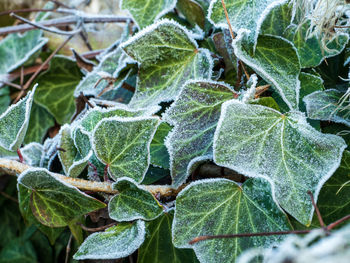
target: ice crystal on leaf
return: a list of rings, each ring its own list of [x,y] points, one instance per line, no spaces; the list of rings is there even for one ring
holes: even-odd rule
[[[311,191],[316,199],[323,184],[334,172],[340,164],[342,153],[346,146],[343,139],[334,135],[320,133],[308,124],[304,115],[299,112],[292,112],[284,114],[272,109],[258,105],[245,104],[236,100],[232,100],[223,104],[222,112],[214,139],[214,161],[219,165],[224,166],[250,177],[261,177],[266,179],[271,183],[273,195],[282,208],[306,226],[310,224],[314,210],[307,191]]]

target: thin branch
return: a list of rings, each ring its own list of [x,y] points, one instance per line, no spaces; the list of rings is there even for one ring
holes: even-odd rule
[[[71,250],[71,246],[72,240],[73,235],[71,234],[67,245],[66,248],[66,250],[65,263],[68,263],[69,261],[69,255]]]
[[[10,16],[14,17],[19,20],[23,22],[33,26],[39,29],[56,34],[62,35],[66,35],[71,36],[69,35],[74,35],[81,32],[82,29],[79,26],[77,30],[71,31],[63,31],[58,29],[54,29],[47,27],[35,22],[33,22],[29,20],[15,14],[16,13],[11,13]]]
[[[15,198],[2,191],[0,191],[0,194],[6,198],[13,201],[14,202],[19,203],[19,201]]]
[[[109,182],[100,182],[90,181],[82,179],[77,178],[67,177],[63,175],[55,173],[51,173],[54,177],[69,184],[78,188],[84,191],[101,192],[109,194],[117,194],[119,191],[112,189],[112,184]],[[0,158],[0,169],[10,175],[16,176],[24,171],[33,167],[27,165],[14,160]],[[180,187],[176,189],[168,185],[146,185],[142,186],[145,190],[149,191],[152,195],[159,194],[163,197],[175,196],[187,185],[185,184]]]
[[[313,195],[311,191],[307,191],[307,194],[310,196],[312,204],[316,212],[320,225],[323,228],[325,228],[325,225],[323,219],[319,210],[315,202]]]
[[[342,223],[350,219],[350,215],[348,215],[328,225],[327,230],[330,230]]]
[[[235,38],[232,28],[229,18],[226,6],[224,0],[221,0],[221,1],[224,11],[228,25],[229,29],[232,39],[236,39]]]
[[[22,90],[22,87],[20,85],[5,81],[6,80],[0,80],[0,82],[6,85],[17,89]]]
[[[130,21],[130,17],[125,17],[109,15],[83,15],[79,16],[75,15],[67,16],[60,18],[42,21],[41,23],[36,23],[42,26],[47,27],[51,26],[55,26],[57,27],[70,25],[75,24],[80,20],[85,24],[90,23],[125,23]],[[35,26],[27,24],[22,24],[20,25],[4,27],[0,28],[0,35],[6,35],[12,33],[20,32],[24,32],[32,30],[36,28]]]
[[[84,230],[88,232],[99,232],[111,227],[117,225],[117,222],[114,222],[110,224],[105,225],[100,227],[94,228],[87,227],[81,223],[79,222],[76,224],[78,225]]]
[[[200,236],[195,238],[190,241],[189,242],[190,245],[192,245],[200,241],[215,239],[228,238],[236,238],[245,237],[264,236],[280,235],[297,234],[306,234],[311,232],[311,230],[297,230],[293,231],[286,231],[270,232],[250,233],[233,234],[221,235],[210,235]]]
[[[80,92],[80,96],[82,97],[84,101],[90,108],[94,108],[94,107],[89,101],[83,93],[84,92]]]
[[[57,47],[55,51],[51,53],[49,57],[44,61],[37,70],[30,78],[23,87],[22,91],[19,94],[15,100],[14,103],[18,102],[19,99],[23,96],[25,92],[30,86],[33,81],[41,71],[51,60],[58,52],[61,48],[62,48],[71,40],[74,35],[70,35],[59,47]]]

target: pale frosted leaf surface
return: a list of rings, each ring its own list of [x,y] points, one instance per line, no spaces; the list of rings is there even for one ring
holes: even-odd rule
[[[37,142],[42,143],[45,135],[50,127],[54,126],[55,122],[53,116],[45,109],[34,102],[32,106],[27,132],[24,139],[24,143]]]
[[[175,0],[121,0],[121,8],[128,11],[137,25],[140,29],[144,28],[149,25],[150,25],[162,16],[174,9],[177,1]]]
[[[243,0],[239,1],[235,0],[225,0],[225,3],[227,10],[229,18],[233,31],[238,32],[241,28],[249,31],[248,39],[249,43],[253,44],[256,40],[258,36],[262,22],[273,7],[287,2],[286,0]],[[221,0],[212,0],[209,8],[208,19],[217,27],[228,28],[228,26]]]
[[[309,118],[314,119],[327,121],[331,121],[344,124],[350,126],[349,98],[342,99],[345,97],[345,94],[339,91],[334,89],[324,91],[317,91],[305,97],[304,101],[306,105],[307,113]]]
[[[241,32],[233,42],[233,46],[236,56],[253,69],[267,82],[271,84],[279,93],[290,109],[298,109],[300,83],[299,79],[300,67],[299,59],[295,47],[290,42],[281,38],[273,36],[259,36],[254,55],[252,57],[247,50],[247,46],[241,42],[244,37],[245,33]]]
[[[97,125],[92,134],[93,148],[94,152],[99,160],[106,165],[108,165],[108,171],[112,178],[117,179],[123,177],[128,177],[134,180],[138,183],[142,181],[150,163],[150,145],[159,123],[159,117],[146,117],[124,118],[113,117],[104,119]]]
[[[59,151],[58,155],[62,165],[65,174],[69,176],[69,172],[68,174],[69,169],[73,164],[75,159],[78,152],[74,144],[74,142],[71,136],[71,127],[67,124],[63,126],[62,126],[59,133],[60,140],[58,146],[60,148],[64,149],[64,151]]]
[[[52,227],[57,227],[66,226],[69,222],[75,218],[106,206],[105,204],[87,195],[76,188],[63,182],[58,179],[51,173],[45,169],[41,168],[34,168],[24,171],[18,178],[18,183],[30,190],[32,190],[30,198],[30,203],[31,209],[38,221],[45,225]]]
[[[49,70],[43,73],[35,80],[39,84],[35,96],[35,102],[47,110],[51,114],[53,115],[59,124],[63,124],[69,122],[75,110],[75,103],[73,95],[74,89],[78,84],[82,76],[80,70],[75,61],[74,61],[69,58],[61,56],[56,56],[51,61]]]
[[[227,167],[247,176],[266,178],[271,184],[274,197],[281,207],[303,224],[310,225],[314,208],[306,191],[311,191],[314,195],[316,200],[323,184],[334,172],[340,163],[342,153],[346,146],[343,139],[334,135],[320,133],[308,124],[304,115],[299,112],[291,112],[284,115],[277,111],[260,105],[244,104],[238,101],[233,100],[223,104],[222,114],[214,137],[214,160],[216,164]]]
[[[43,145],[40,144],[35,142],[33,142],[31,143],[26,145],[22,148],[20,150],[24,160],[24,163],[30,166],[36,167],[40,167],[40,162],[43,152]]]
[[[267,35],[272,35],[284,37],[287,31],[288,26],[290,26],[292,18],[292,9],[290,4],[286,3],[286,4],[275,6],[269,13],[264,20],[261,26],[261,30],[260,34]]]
[[[152,105],[156,105],[161,102],[174,100],[179,93],[183,84],[190,79],[210,79],[212,72],[213,62],[208,50],[204,49],[199,49],[190,32],[175,22],[170,20],[164,19],[149,27],[141,31],[122,45],[122,47],[128,55],[140,63],[137,83],[136,92],[130,103],[131,107],[146,107]]]
[[[109,228],[103,232],[94,233],[87,238],[85,240],[76,253],[73,258],[77,260],[90,259],[115,259],[122,258],[126,257],[136,251],[144,241],[146,232],[145,231],[145,223],[139,219],[138,221],[131,223],[126,222],[124,223],[120,223],[116,226]]]
[[[55,137],[46,139],[43,145],[43,153],[40,162],[40,167],[48,168],[49,170],[49,167],[53,160],[58,154],[57,152],[57,148],[59,143],[59,136],[55,136]]]
[[[174,246],[184,248],[193,248],[200,262],[234,262],[239,254],[246,249],[253,247],[270,247],[280,241],[283,237],[279,236],[214,239],[199,242],[189,246],[189,241],[198,236],[207,235],[232,234],[277,231],[285,231],[290,229],[287,217],[277,206],[273,200],[271,193],[270,185],[265,181],[261,179],[249,180],[240,186],[235,182],[225,179],[209,179],[195,182],[186,187],[177,197],[175,215],[172,232]]]
[[[165,122],[162,122],[158,127],[150,146],[151,162],[151,164],[165,169],[169,169],[170,168],[169,159],[169,154],[167,149],[164,143],[165,143],[165,139],[168,134],[172,128],[170,125]]]
[[[165,120],[174,126],[173,130],[169,134],[166,140],[166,145],[170,154],[170,168],[174,186],[179,186],[186,180],[189,175],[188,170],[190,163],[194,158],[212,154],[212,142],[216,126],[220,116],[221,108],[222,103],[233,98],[236,95],[230,87],[222,83],[201,81],[189,81],[183,88],[180,94],[176,100],[166,112],[164,116]]]
[[[1,114],[6,111],[9,105],[11,104],[10,91],[9,87],[2,87],[0,90],[0,114]],[[1,80],[1,75],[0,78]]]
[[[74,144],[76,148],[80,155],[81,156],[84,158],[85,157],[89,154],[91,150],[90,137],[90,133],[86,132],[81,126],[76,126],[78,127],[73,127],[73,130],[71,134],[72,138],[73,138]]]
[[[139,249],[138,254],[138,263],[165,263],[163,262],[172,263],[194,263],[198,261],[193,250],[191,249],[181,249],[175,248],[172,242],[172,238],[171,234],[173,218],[174,211],[172,210],[155,219],[146,223],[147,232],[150,234],[146,236],[146,238],[144,242]]]
[[[300,59],[301,67],[306,68],[318,66],[325,58],[331,57],[337,55],[342,52],[348,42],[349,38],[349,34],[339,34],[338,37],[329,43],[327,45],[328,50],[324,50],[324,49],[320,40],[316,35],[306,39],[306,35],[310,25],[310,21],[307,22],[297,28],[292,39],[290,39],[294,44],[298,51]]]
[[[147,221],[155,219],[163,213],[163,208],[151,193],[139,187],[131,180],[127,178],[120,178],[113,186],[114,189],[118,190],[119,193],[112,198],[109,203],[108,208],[110,218],[111,218],[119,222],[128,221],[132,221],[138,219],[147,220]]]
[[[0,115],[0,146],[6,150],[11,151],[15,151],[19,148],[23,141],[28,127],[30,115],[33,99],[35,88],[27,94],[27,96],[15,104],[11,105],[5,112]]]

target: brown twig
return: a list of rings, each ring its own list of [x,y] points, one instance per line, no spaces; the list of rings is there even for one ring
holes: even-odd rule
[[[109,194],[118,194],[118,191],[112,188],[112,183],[108,182],[100,182],[90,181],[83,179],[68,177],[61,174],[55,173],[50,173],[57,179],[65,182],[84,191],[101,192]],[[29,169],[34,167],[32,167],[14,160],[0,158],[0,169],[10,175],[16,176]],[[163,197],[176,196],[183,188],[188,185],[184,184],[178,188],[174,188],[170,186],[166,185],[146,185],[142,186],[145,190],[153,194],[159,193]]]
[[[44,26],[39,23],[33,22],[29,20],[15,14],[16,13],[11,13],[10,16],[12,16],[21,21],[34,27],[45,31],[50,32],[55,34],[66,35],[71,36],[69,35],[74,35],[81,32],[81,27],[78,27],[78,29],[73,31],[63,31],[58,29],[54,29]],[[78,22],[79,24],[79,21]]]
[[[19,203],[19,201],[15,198],[2,191],[0,191],[0,194],[6,198],[13,201],[17,203]]]
[[[99,232],[111,227],[117,225],[117,222],[114,222],[100,227],[94,228],[87,227],[81,223],[79,222],[76,224],[78,225],[84,230],[88,232]]]
[[[23,87],[22,91],[19,94],[15,100],[14,103],[18,102],[19,99],[24,95],[26,91],[30,86],[33,81],[41,71],[51,60],[58,52],[61,48],[62,48],[71,40],[74,35],[70,35],[59,47],[57,47],[55,51],[51,53],[49,57],[44,61],[37,70],[30,78]]]
[[[94,107],[89,101],[83,93],[84,92],[80,92],[80,95],[84,101],[90,108],[94,108]]]
[[[316,213],[321,227],[324,228],[325,228],[325,225],[323,219],[319,210],[315,202],[314,197],[311,191],[307,191],[307,194],[310,196],[312,204],[314,208]]]
[[[37,24],[41,26],[48,27],[53,26],[57,27],[70,25],[75,24],[80,20],[85,24],[90,23],[125,23],[131,20],[129,17],[123,17],[110,15],[90,16],[80,16],[73,15],[75,16],[65,16],[65,17],[48,20],[43,21]],[[0,35],[6,35],[12,33],[20,32],[24,32],[32,30],[36,28],[35,26],[27,24],[22,24],[20,25],[4,27],[0,28]]]
[[[67,245],[66,248],[66,250],[65,263],[68,263],[69,261],[69,255],[71,250],[71,246],[72,240],[73,235],[71,234]]]
[[[4,80],[0,80],[0,82],[6,85],[17,89],[22,90],[22,87],[19,85],[14,83],[8,82]]]
[[[350,215],[348,215],[332,223],[327,226],[327,230],[331,230],[335,227],[344,222],[350,219]]]

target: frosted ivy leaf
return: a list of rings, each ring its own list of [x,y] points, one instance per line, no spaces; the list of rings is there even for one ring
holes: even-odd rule
[[[72,132],[71,133],[72,138],[75,146],[80,155],[80,156],[84,157],[88,155],[89,154],[91,150],[90,137],[90,133],[86,132],[81,126],[76,126],[78,127],[74,127]]]
[[[233,31],[237,32],[241,29],[249,30],[248,40],[250,44],[255,43],[259,33],[261,25],[265,18],[267,16],[271,9],[278,5],[280,5],[287,2],[287,0],[244,0],[240,1],[234,0],[225,0],[225,3],[230,21]],[[208,19],[217,27],[228,28],[228,26],[221,0],[212,0],[209,8],[208,15]]]
[[[290,109],[298,109],[300,83],[299,79],[300,67],[299,59],[295,47],[290,42],[282,38],[273,36],[259,36],[254,55],[250,55],[247,51],[248,47],[242,43],[242,41],[246,33],[241,31],[237,38],[232,43],[236,56],[253,69],[267,82],[271,84],[279,93],[284,101]]]
[[[299,103],[300,109],[301,111],[306,112],[306,106],[303,100],[306,96],[316,91],[320,91],[324,90],[323,79],[318,75],[311,74],[309,73],[301,72],[299,76],[300,84],[301,82],[300,95]]]
[[[304,101],[306,105],[308,116],[309,118],[314,119],[328,121],[332,121],[350,126],[350,112],[348,95],[334,89],[329,89],[325,91],[317,91],[305,97]]]
[[[177,1],[175,0],[121,0],[120,5],[121,9],[127,10],[130,13],[138,28],[142,29],[147,26],[153,24],[157,20],[167,13],[174,9]]]
[[[249,180],[242,185],[226,179],[209,179],[195,182],[186,187],[177,197],[172,233],[174,246],[181,248],[193,248],[200,262],[234,262],[239,254],[243,251],[251,247],[270,247],[280,242],[283,237],[277,236],[234,238],[215,239],[203,241],[190,245],[189,242],[196,237],[206,235],[236,234],[243,233],[250,233],[276,231],[285,231],[291,229],[287,218],[274,202],[271,193],[270,185],[265,181],[261,179]]]
[[[64,182],[58,177],[47,170],[42,168],[31,168],[23,172],[18,178],[18,183],[30,190],[30,207],[35,217],[43,224],[52,227],[56,227],[67,226],[69,222],[75,218],[96,210],[105,207],[104,203],[87,195],[76,188]]]
[[[29,91],[26,97],[22,99],[18,102],[10,106],[5,112],[0,115],[0,148],[10,151],[15,151],[19,148],[23,141],[27,130],[29,121],[33,98],[35,92],[35,88],[34,86],[33,91]]]
[[[244,104],[238,101],[233,100],[223,104],[222,112],[214,138],[214,160],[216,164],[232,169],[247,176],[265,178],[271,183],[274,197],[281,207],[303,224],[310,225],[314,209],[307,191],[311,191],[316,199],[323,184],[330,177],[340,164],[342,153],[346,146],[343,139],[334,135],[320,133],[308,124],[304,115],[299,112],[292,112],[284,114],[270,108],[258,105]]]
[[[216,126],[220,115],[222,103],[233,98],[237,95],[230,87],[222,83],[202,80],[204,81],[191,81],[186,83],[176,100],[166,112],[163,118],[174,127],[166,139],[165,143],[168,149],[170,156],[170,168],[174,186],[178,187],[186,180],[189,175],[189,164],[195,158],[212,154],[212,142]]]
[[[26,145],[22,148],[20,150],[24,160],[24,163],[30,166],[35,167],[40,167],[40,162],[43,152],[43,145],[40,144],[35,142],[33,142],[31,143]]]
[[[130,223],[126,222],[124,223],[120,223],[116,226],[111,227],[107,229],[103,232],[94,233],[87,237],[76,253],[73,258],[77,260],[90,259],[115,259],[127,257],[129,255],[130,255],[140,247],[143,242],[145,238],[145,223],[140,220],[135,221],[137,222]]]
[[[73,139],[71,135],[71,128],[68,124],[61,127],[59,135],[60,137],[59,148],[61,148],[65,151],[59,151],[58,155],[62,165],[64,171],[67,176],[71,177],[75,177],[79,176],[81,172],[85,169],[89,159],[92,155],[92,151],[89,151],[82,157],[75,145]],[[85,145],[81,145],[82,148]]]
[[[104,119],[98,123],[92,134],[92,143],[94,152],[97,158],[103,163],[108,166],[108,171],[112,178],[117,179],[123,177],[128,177],[134,180],[138,183],[142,181],[146,173],[150,163],[150,145],[159,123],[159,117],[143,117],[127,118],[113,117]]]
[[[155,219],[163,213],[163,208],[152,194],[148,191],[137,185],[133,180],[126,178],[120,178],[117,182],[113,184],[113,189],[117,189],[119,193],[112,198],[109,203],[108,208],[110,218],[111,218],[119,222],[128,221],[132,221],[138,219],[147,220],[147,221]]]
[[[182,26],[171,20],[164,19],[146,28],[135,35],[126,42],[122,44],[122,47],[128,55],[140,63],[137,83],[136,92],[130,103],[131,107],[145,107],[158,104],[161,102],[174,100],[179,93],[183,84],[190,79],[211,79],[213,63],[208,50],[199,48],[191,33]]]
[[[287,28],[291,25],[292,15],[292,6],[287,3],[285,4],[279,5],[274,7],[269,13],[264,20],[261,26],[261,31],[259,32],[263,35],[273,35],[278,36],[285,37],[285,35],[288,30]]]
[[[164,143],[167,136],[172,128],[170,125],[165,122],[162,122],[158,127],[150,146],[151,162],[152,165],[166,169],[170,169],[169,160],[169,154],[167,149]]]
[[[129,63],[133,63],[128,56],[124,53],[120,47],[104,56],[100,62],[98,66],[94,67],[93,71],[89,72],[79,83],[76,88],[74,92],[74,96],[78,97],[82,91],[85,96],[93,96],[98,97],[109,84],[108,80],[101,78],[105,77],[116,78],[118,79],[113,83],[113,87],[119,87],[124,82],[125,78],[119,76],[122,69]]]
[[[40,167],[42,167],[46,168],[50,170],[50,167],[52,162],[55,157],[57,157],[57,149],[59,141],[59,136],[56,135],[54,138],[47,138],[44,143],[43,146],[43,151],[42,156],[40,162]]]

